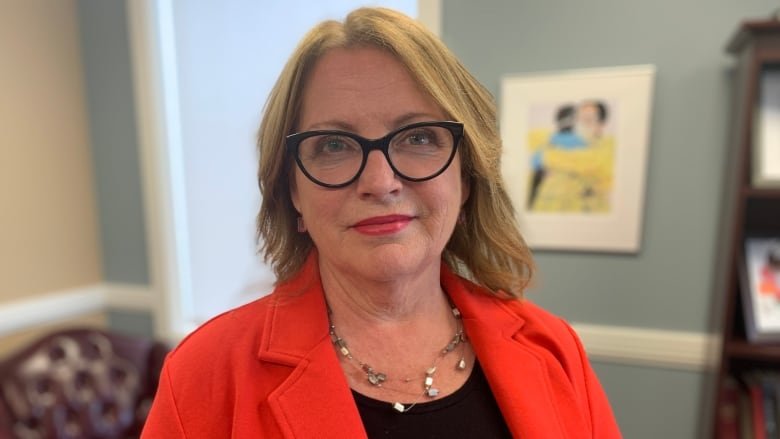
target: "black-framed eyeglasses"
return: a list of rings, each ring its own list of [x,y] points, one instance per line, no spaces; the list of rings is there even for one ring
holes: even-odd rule
[[[292,134],[286,137],[286,148],[295,159],[302,172],[313,182],[324,187],[335,188],[345,187],[355,181],[361,174],[366,164],[369,153],[374,149],[382,152],[395,174],[408,181],[419,182],[434,178],[446,170],[454,158],[458,144],[463,136],[463,123],[448,121],[433,121],[416,123],[404,126],[379,139],[367,139],[350,132],[334,130],[323,130],[309,131]]]

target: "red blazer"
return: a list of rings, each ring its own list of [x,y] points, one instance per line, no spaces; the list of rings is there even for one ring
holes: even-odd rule
[[[366,438],[358,411],[329,337],[326,309],[315,255],[313,251],[304,267],[293,279],[276,288],[273,294],[214,318],[189,335],[167,358],[156,397],[141,438]],[[621,437],[606,397],[573,330],[562,320],[526,301],[508,301],[495,298],[442,266],[441,283],[463,315],[464,328],[483,369],[506,422],[513,435],[520,438],[589,438],[608,439]]]

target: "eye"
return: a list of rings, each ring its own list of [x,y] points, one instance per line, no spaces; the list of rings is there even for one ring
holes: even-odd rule
[[[302,146],[304,152],[306,157],[323,159],[347,156],[353,156],[362,154],[362,150],[359,144],[353,139],[349,137],[337,134],[327,134],[308,139]]]
[[[448,136],[445,129],[433,126],[421,126],[408,129],[397,134],[391,143],[391,146],[398,151],[418,152],[438,150],[448,147]]]
[[[406,143],[413,145],[425,145],[435,143],[435,137],[430,132],[423,130],[419,130],[414,132],[409,133],[406,137]]]
[[[318,143],[318,151],[325,154],[343,152],[346,150],[351,149],[349,144],[344,138],[331,136],[320,139]]]

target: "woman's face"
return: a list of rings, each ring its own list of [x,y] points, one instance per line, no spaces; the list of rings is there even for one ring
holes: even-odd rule
[[[462,205],[468,196],[468,188],[461,176],[461,164],[457,155],[445,172],[429,181],[409,182],[395,175],[382,153],[375,150],[370,152],[363,172],[355,182],[343,188],[331,189],[312,183],[296,165],[291,193],[293,204],[303,218],[309,233],[319,251],[321,268],[379,281],[392,280],[406,274],[412,275],[427,270],[438,270],[442,252],[452,232]],[[303,90],[302,105],[297,131],[332,129],[351,132],[370,139],[379,138],[400,127],[417,122],[447,120],[446,116],[434,101],[422,91],[404,67],[392,55],[375,48],[331,49],[316,63]]]

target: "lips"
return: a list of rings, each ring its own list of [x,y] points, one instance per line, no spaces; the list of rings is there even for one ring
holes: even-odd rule
[[[364,219],[354,224],[352,228],[361,233],[371,235],[383,235],[395,233],[404,229],[414,218],[410,216],[393,214],[395,215],[389,215],[373,217]]]

